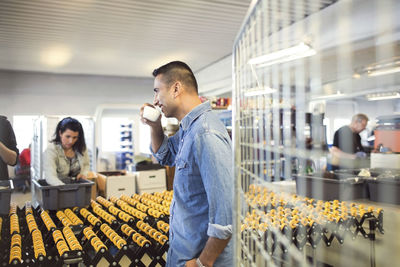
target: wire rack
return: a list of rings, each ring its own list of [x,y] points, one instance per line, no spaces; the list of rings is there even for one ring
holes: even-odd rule
[[[330,164],[331,157],[327,145],[327,131],[330,127],[325,118],[328,100],[342,101],[343,110],[349,98],[363,98],[367,92],[390,91],[399,81],[398,77],[391,76],[386,79],[372,79],[364,71],[369,63],[394,58],[399,54],[399,41],[394,41],[399,23],[395,14],[400,9],[398,1],[389,1],[382,3],[375,1],[258,0],[253,2],[234,44],[233,55],[233,127],[235,178],[235,196],[236,266],[307,266],[318,263],[315,257],[315,248],[323,244],[328,248],[334,241],[343,244],[346,236],[365,238],[370,244],[370,253],[365,255],[366,261],[375,266],[374,240],[376,231],[383,235],[383,210],[377,206],[368,206],[350,201],[365,197],[360,195],[366,184],[356,183],[349,185],[342,181],[335,183],[336,195],[329,196],[317,194],[326,190],[322,175],[325,166]],[[316,178],[311,185],[307,185],[307,179]],[[303,196],[295,194],[303,191]]]

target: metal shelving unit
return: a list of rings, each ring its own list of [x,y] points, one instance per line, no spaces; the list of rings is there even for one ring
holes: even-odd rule
[[[324,121],[326,101],[363,96],[367,88],[372,92],[384,84],[398,85],[398,77],[390,76],[390,81],[361,74],[361,78],[355,76],[360,67],[370,62],[378,62],[383,58],[394,58],[399,53],[396,39],[398,21],[395,14],[399,7],[398,1],[388,1],[314,0],[295,1],[285,0],[261,0],[253,1],[246,18],[237,36],[233,50],[233,131],[235,182],[235,266],[304,266],[315,265],[330,258],[315,257],[316,249],[324,243],[327,249],[336,239],[341,245],[349,231],[353,238],[363,236],[368,250],[361,252],[360,266],[365,266],[365,262],[375,265],[375,253],[374,249],[375,231],[383,233],[383,211],[375,206],[368,209],[364,205],[338,200],[322,201],[293,195],[298,189],[295,181],[297,176],[307,176],[323,171],[322,167],[329,163],[330,157],[326,142],[326,128]],[[344,260],[344,255],[335,258],[336,263]],[[383,38],[389,44],[383,47]],[[349,244],[350,251],[357,246]],[[311,190],[321,190],[318,186]],[[352,229],[356,225],[360,231]],[[368,55],[361,58],[361,53]]]

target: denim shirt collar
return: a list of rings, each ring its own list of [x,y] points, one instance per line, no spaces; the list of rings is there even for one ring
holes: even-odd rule
[[[180,124],[180,128],[181,127],[183,131],[185,131],[189,128],[193,121],[199,117],[199,116],[208,111],[211,111],[211,106],[209,101],[207,101],[197,106],[188,113],[182,120]]]

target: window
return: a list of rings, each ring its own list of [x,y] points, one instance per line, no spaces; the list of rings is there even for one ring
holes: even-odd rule
[[[24,149],[30,147],[28,146],[32,143],[33,133],[33,126],[34,120],[38,118],[40,116],[13,116],[13,129],[16,137],[17,145],[18,148],[20,152]]]
[[[151,143],[151,137],[150,128],[149,126],[142,123],[140,123],[139,130],[140,142],[139,147],[140,153],[149,154],[151,154],[151,152],[149,148],[149,146]]]
[[[108,117],[102,118],[101,137],[101,143],[102,151],[107,152],[116,152],[124,150],[122,146],[126,145],[125,135],[132,131],[133,124],[132,120],[125,117]],[[126,147],[131,151],[133,151],[133,146],[131,138],[130,148]],[[129,135],[132,136],[132,134]]]

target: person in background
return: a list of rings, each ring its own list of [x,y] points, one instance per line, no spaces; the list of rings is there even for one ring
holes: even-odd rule
[[[14,166],[17,164],[19,151],[17,148],[16,138],[14,132],[10,123],[5,116],[0,116],[0,180],[5,180],[9,178],[7,165]]]
[[[361,143],[361,138],[359,134],[361,132],[366,128],[369,118],[364,114],[359,113],[353,116],[350,125],[343,126],[336,131],[334,135],[333,145],[331,151],[333,157],[332,164],[333,169],[338,169],[340,165],[344,162],[351,164],[351,161],[360,158],[365,158],[366,154],[364,149]]]
[[[30,167],[31,161],[31,143],[28,148],[25,149],[20,153],[19,158],[19,163],[21,167],[21,168],[25,168]]]
[[[85,142],[83,129],[81,123],[77,120],[68,116],[60,121],[57,126],[54,134],[54,138],[47,147],[44,158],[44,173],[46,181],[49,185],[62,185],[71,181],[71,178],[76,177],[76,179],[86,178],[89,171],[89,158]]]
[[[143,109],[148,103],[144,104],[141,109],[141,121],[151,127],[151,142],[150,149],[161,165],[175,166],[175,176],[173,184],[173,199],[171,205],[170,230],[170,245],[168,253],[166,266],[172,267],[185,266],[233,266],[233,245],[230,241],[232,233],[233,187],[232,147],[230,138],[224,125],[212,111],[209,102],[201,103],[198,95],[197,82],[193,73],[188,65],[179,61],[174,61],[154,70],[154,105],[160,107],[166,117],[176,117],[180,122],[179,130],[175,135],[168,137],[163,133],[161,122],[161,116],[154,122],[147,120],[143,117]]]
[[[29,147],[23,150],[22,151],[19,156],[19,160],[18,163],[15,168],[15,173],[14,184],[15,188],[21,188],[24,194],[27,191],[30,186],[31,175],[30,171],[31,157],[31,145],[29,145]]]

